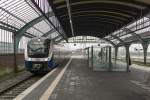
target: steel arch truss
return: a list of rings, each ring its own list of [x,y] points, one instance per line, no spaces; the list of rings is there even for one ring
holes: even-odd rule
[[[69,0],[67,1],[71,1],[69,5],[70,5],[71,12],[69,13],[67,12],[67,7],[66,0],[49,0],[50,5],[51,3],[52,8],[59,19],[68,37],[72,37],[70,25],[69,19],[70,19],[69,14],[70,14],[71,14],[73,26],[74,26],[74,35],[82,35],[79,33],[85,33],[87,36],[90,35],[90,32],[86,32],[92,30],[93,33],[95,33],[94,36],[99,36],[99,33],[103,33],[101,34],[101,38],[103,38],[108,35],[117,30],[132,22],[148,13],[149,12],[148,8],[149,9],[150,2],[146,1],[148,2],[137,0],[130,1],[110,0]],[[104,27],[104,26],[108,26],[109,27]]]
[[[136,37],[139,41],[143,43],[144,41],[141,36],[134,32],[128,28],[124,27],[126,28],[121,29],[124,31],[128,33],[128,34],[132,34],[131,35]]]
[[[25,25],[17,31],[15,32],[16,38],[16,45],[17,47],[21,38],[26,32],[26,31],[35,25],[44,20],[45,20],[45,17],[43,16],[41,16],[31,21]],[[53,33],[57,31],[56,30],[52,28],[52,29],[42,35],[43,36],[45,37],[48,36],[48,35]],[[46,16],[53,17],[54,15],[54,13],[52,12],[50,12],[46,14]],[[57,27],[58,30],[62,30],[61,29],[60,25],[59,27]],[[59,35],[58,34],[58,36],[59,36]]]

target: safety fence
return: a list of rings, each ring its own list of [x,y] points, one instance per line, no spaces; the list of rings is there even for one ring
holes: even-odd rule
[[[88,57],[87,61],[90,68],[94,71],[127,71],[127,67],[128,67],[126,62],[122,63],[124,62],[117,61],[114,59],[112,47],[111,46],[101,47],[92,47],[94,46],[91,47],[86,49],[87,53],[88,51],[87,55],[87,59]]]

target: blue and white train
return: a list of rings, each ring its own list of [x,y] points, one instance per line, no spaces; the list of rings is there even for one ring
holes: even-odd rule
[[[61,57],[60,57],[62,52],[60,51],[62,51],[60,48],[58,52],[58,49],[54,48],[54,44],[52,40],[46,38],[40,37],[42,38],[37,37],[32,39],[27,43],[27,45],[25,49],[25,66],[26,70],[31,72],[32,73],[44,73],[49,71],[55,67],[59,63],[55,56],[57,56],[57,58],[63,58]]]

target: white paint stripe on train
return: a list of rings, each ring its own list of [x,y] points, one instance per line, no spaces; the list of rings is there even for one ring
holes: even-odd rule
[[[40,99],[41,100],[48,100],[49,98],[52,94],[52,93],[61,79],[64,74],[66,70],[70,64],[72,60],[72,58],[71,58],[63,69],[58,75],[52,83],[48,88],[43,94]]]
[[[34,84],[28,88],[20,94],[15,98],[12,100],[22,100],[24,98],[37,87],[50,76],[58,69],[56,68],[47,74],[42,78]]]

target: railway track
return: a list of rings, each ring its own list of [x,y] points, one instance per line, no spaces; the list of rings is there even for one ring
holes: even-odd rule
[[[21,82],[17,83],[10,87],[0,92],[0,100],[11,100],[21,93],[22,92],[33,84],[37,81],[43,76],[41,75],[42,76],[38,75],[32,75],[30,76],[24,80],[20,81]]]
[[[13,82],[10,83],[14,83],[12,86],[12,84],[8,86],[9,87],[2,89],[4,88],[0,88],[0,100],[12,100],[21,93],[32,85],[44,76],[44,74],[39,75],[35,74],[36,75],[29,73],[25,73],[27,72],[21,74],[22,76],[18,78],[14,78],[16,79],[11,81]],[[64,61],[59,63],[62,63],[61,66],[64,66],[68,60],[69,59],[64,59],[66,60],[62,60]],[[17,82],[18,81],[20,82]]]

